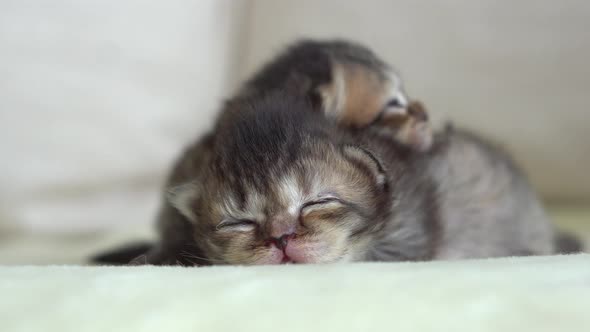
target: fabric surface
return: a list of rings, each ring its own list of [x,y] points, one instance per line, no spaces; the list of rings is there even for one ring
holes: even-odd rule
[[[0,267],[0,320],[3,332],[32,331],[61,332],[110,331],[378,331],[587,331],[590,324],[590,254],[577,255],[427,263],[387,263],[324,265],[295,265],[243,267],[185,268],[179,267],[85,267],[63,266],[39,267]]]

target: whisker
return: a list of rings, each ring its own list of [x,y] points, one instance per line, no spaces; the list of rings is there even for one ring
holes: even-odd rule
[[[198,266],[200,265],[191,260],[185,257],[184,259],[192,264],[191,266]]]
[[[181,251],[179,255],[185,258],[189,258],[201,260],[213,263],[219,263],[219,261],[211,258],[201,257],[193,254],[187,251]],[[195,263],[193,262],[192,262],[193,264]],[[196,265],[198,265],[197,263]]]

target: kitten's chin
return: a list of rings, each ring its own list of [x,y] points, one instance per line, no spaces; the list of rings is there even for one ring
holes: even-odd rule
[[[258,257],[253,260],[249,261],[235,262],[231,264],[257,265],[269,265],[290,264],[294,264],[298,262],[296,262],[285,254],[283,251],[275,247],[271,247],[264,255]]]

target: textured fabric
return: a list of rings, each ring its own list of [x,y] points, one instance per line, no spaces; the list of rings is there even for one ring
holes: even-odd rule
[[[186,268],[176,267],[84,267],[62,266],[40,267],[0,267],[0,323],[2,332],[31,331],[61,332],[108,331],[315,331],[536,331],[586,331],[590,325],[590,255],[581,255],[498,259],[493,260],[423,263],[323,265],[295,265],[244,267]]]

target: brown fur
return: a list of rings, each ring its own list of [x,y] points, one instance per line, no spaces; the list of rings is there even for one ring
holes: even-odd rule
[[[389,96],[389,91],[392,87],[388,81],[383,79],[373,71],[369,70],[363,66],[355,64],[342,64],[335,62],[332,67],[333,81],[325,86],[319,87],[320,93],[323,97],[325,101],[325,105],[333,104],[335,107],[326,107],[325,111],[328,115],[336,118],[341,123],[348,126],[359,128],[365,127],[374,122],[375,120],[383,110]]]

